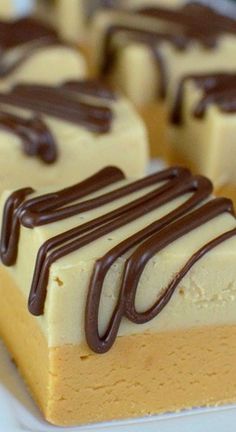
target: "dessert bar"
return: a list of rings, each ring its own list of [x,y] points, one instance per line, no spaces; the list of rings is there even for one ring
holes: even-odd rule
[[[35,191],[29,181],[28,187],[3,193],[0,204],[2,225],[1,237],[0,332],[26,382],[48,421],[58,425],[69,425],[141,416],[199,406],[217,405],[236,401],[236,328],[235,319],[236,297],[236,269],[235,262],[236,240],[236,223],[232,202],[225,198],[213,198],[212,185],[207,178],[193,175],[185,168],[172,167],[139,180],[126,179],[122,171],[114,167],[107,167],[91,177],[69,188]]]
[[[185,75],[202,72],[212,72],[222,68],[226,71],[234,71],[236,66],[236,21],[231,18],[224,16],[212,9],[199,3],[191,2],[176,9],[159,6],[145,6],[128,11],[121,8],[106,9],[97,13],[92,21],[93,39],[93,56],[98,72],[109,79],[129,97],[138,107],[148,125],[153,153],[168,156],[168,138],[166,128],[167,120],[166,109],[172,105],[179,82]]]
[[[30,17],[27,17],[8,21],[0,20],[0,47],[1,51],[0,68],[0,85],[10,85],[22,81],[46,83],[50,84],[59,83],[64,80],[85,78],[87,72],[87,68],[85,58],[81,51],[76,47],[61,39],[55,29],[49,25]]]
[[[0,191],[7,189],[18,188],[28,185],[29,179],[34,188],[55,184],[64,186],[82,179],[107,165],[116,163],[128,175],[132,177],[140,177],[145,174],[148,158],[148,146],[145,128],[141,119],[127,100],[118,96],[106,86],[95,80],[83,80],[81,81],[69,81],[57,86],[34,84],[21,84],[14,86],[10,91],[0,92],[0,151],[1,155],[0,164]]]
[[[181,81],[170,118],[171,123],[172,160],[180,162],[189,166],[196,172],[199,172],[211,178],[218,189],[233,193],[232,198],[236,198],[236,172],[235,168],[236,154],[235,138],[236,132],[236,73],[216,73],[212,74],[203,74],[187,76]]]

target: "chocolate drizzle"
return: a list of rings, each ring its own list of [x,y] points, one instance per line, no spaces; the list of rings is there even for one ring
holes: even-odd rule
[[[90,100],[85,102],[82,100],[85,95],[92,96],[101,100],[101,102],[107,99],[114,99],[112,92],[97,81],[92,81],[86,80],[84,81],[77,81],[69,82],[57,87],[53,86],[27,84],[17,85],[7,92],[0,92],[0,103],[12,106],[31,110],[38,113],[47,115],[80,125],[96,133],[107,133],[110,129],[112,118],[112,109],[101,104],[95,103]]]
[[[217,12],[213,9],[196,2],[192,2],[178,9],[171,9],[159,7],[146,7],[133,11],[122,11],[126,18],[130,17],[134,18],[137,14],[137,24],[135,28],[132,21],[130,24],[115,24],[108,27],[105,36],[104,41],[103,58],[101,68],[103,74],[109,73],[115,62],[117,50],[117,45],[115,41],[119,35],[125,36],[125,39],[119,42],[124,46],[128,42],[133,41],[147,45],[151,50],[157,65],[161,79],[161,83],[159,93],[159,97],[164,97],[166,94],[166,78],[165,62],[161,55],[160,42],[167,41],[179,49],[186,49],[191,41],[196,41],[202,44],[205,48],[211,49],[215,47],[219,36],[224,33],[231,33],[236,34],[236,21]],[[157,23],[157,30],[150,30],[147,22],[147,31],[140,24],[140,20],[151,17],[154,27],[155,19]],[[162,30],[158,30],[158,23],[162,23]],[[166,31],[163,30],[165,23],[166,25]]]
[[[200,99],[194,108],[193,113],[194,117],[201,119],[205,114],[208,107],[213,104],[217,105],[222,112],[229,113],[236,113],[236,73],[212,73],[214,74],[207,73],[209,74],[188,75],[183,78],[180,83],[178,88],[176,97],[170,119],[173,124],[177,125],[181,125],[183,120],[182,117],[183,105],[184,91],[185,85],[187,81],[193,81],[196,86],[201,90],[202,94]]]
[[[16,135],[21,139],[23,146],[24,153],[29,156],[36,156],[45,163],[50,164],[56,161],[57,157],[57,149],[56,144],[53,137],[50,132],[43,120],[38,117],[27,118],[27,119],[11,113],[0,110],[0,129],[4,129]]]
[[[27,17],[12,21],[0,21],[0,47],[2,50],[6,50],[14,48],[32,42],[42,40],[49,40],[54,42],[58,39],[58,35],[55,29],[37,20],[32,18]]]
[[[176,167],[170,168],[137,181],[113,189],[100,195],[77,202],[92,192],[101,190],[105,187],[124,179],[122,172],[116,168],[110,167],[99,172],[92,177],[76,185],[58,192],[34,198],[27,198],[33,192],[31,188],[21,190],[13,193],[6,202],[4,210],[1,240],[1,257],[4,265],[12,265],[16,262],[20,229],[20,225],[31,228],[64,219],[83,212],[97,208],[138,191],[143,190],[143,195],[105,214],[47,240],[38,251],[28,305],[30,312],[37,316],[43,314],[50,268],[55,261],[89,244],[137,219],[171,201],[186,194],[186,200],[173,210],[121,242],[96,261],[91,278],[88,292],[85,319],[86,338],[90,348],[97,353],[103,353],[109,350],[114,343],[118,332],[122,316],[137,324],[144,324],[157,316],[168,303],[179,283],[193,265],[207,253],[218,245],[236,234],[236,228],[224,233],[206,244],[193,255],[165,289],[152,307],[147,311],[140,313],[135,309],[135,298],[139,282],[146,265],[151,258],[171,243],[193,230],[225,212],[234,215],[232,203],[229,199],[219,198],[205,202],[212,192],[212,183],[202,176],[192,176],[188,170]],[[98,312],[104,280],[113,263],[127,252],[130,254],[126,261],[123,272],[118,301],[105,334],[99,336],[98,325]],[[145,188],[153,186],[151,191],[145,193]]]
[[[32,18],[23,18],[15,21],[0,21],[0,49],[1,53],[0,62],[0,78],[4,78],[16,70],[30,57],[40,48],[52,46],[69,46],[69,45],[60,40],[56,31],[52,28]],[[11,55],[14,51],[14,56]],[[8,55],[10,52],[10,59]]]

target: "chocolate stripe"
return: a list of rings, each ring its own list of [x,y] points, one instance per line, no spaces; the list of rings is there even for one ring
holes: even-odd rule
[[[135,304],[135,298],[139,282],[146,265],[151,258],[170,244],[182,236],[212,219],[223,212],[228,212],[233,213],[232,204],[228,199],[216,199],[178,220],[166,225],[158,227],[155,234],[142,244],[136,250],[126,262],[122,277],[120,292],[118,301],[109,324],[103,336],[100,336],[98,330],[98,314],[103,281],[112,264],[120,255],[115,248],[96,262],[90,284],[87,300],[85,324],[86,337],[89,347],[97,353],[104,353],[108,351],[114,343],[117,336],[122,317],[125,316],[131,321],[137,324],[143,324],[155,318],[169,302],[177,286],[193,265],[203,256],[219,244],[236,234],[236,229],[222,235],[205,245],[191,257],[184,267],[178,273],[168,286],[162,290],[162,293],[154,305],[148,311],[140,313],[136,311]],[[127,241],[124,245],[125,252],[130,246]]]
[[[57,150],[56,145],[54,139],[46,125],[43,120],[38,117],[28,118],[18,116],[20,115],[11,114],[0,109],[0,129],[4,129],[18,136],[21,140],[23,145],[23,149],[25,153],[29,156],[36,156],[44,162],[49,164],[55,162],[57,158]]]
[[[73,204],[73,202],[85,197],[93,191],[99,190],[124,178],[120,170],[113,168],[107,168],[84,182],[56,193],[30,199],[25,199],[32,189],[15,192],[7,200],[4,211],[1,247],[1,256],[6,265],[12,265],[16,261],[20,228],[20,224],[31,228],[97,208],[138,191],[144,190],[141,197],[131,200],[126,204],[81,225],[59,234],[45,242],[38,251],[28,303],[29,311],[35,315],[43,314],[51,265],[57,260],[91,243],[181,196],[187,196],[184,201],[164,216],[138,231],[111,249],[95,263],[88,292],[85,319],[85,330],[88,344],[93,351],[100,353],[108,351],[114,343],[123,316],[138,324],[144,323],[154,318],[167,305],[180,281],[193,265],[203,256],[219,244],[236,234],[236,229],[224,233],[206,244],[192,256],[150,309],[143,313],[138,313],[135,308],[135,297],[139,281],[147,263],[152,257],[177,239],[225,212],[234,214],[231,201],[226,199],[213,199],[206,203],[206,199],[212,194],[212,183],[202,176],[193,177],[189,171],[182,168],[175,167],[147,177],[89,199]],[[98,335],[98,312],[104,280],[113,263],[127,252],[131,252],[124,268],[119,297],[107,329],[104,335]],[[145,188],[153,186],[152,190],[145,193]]]
[[[101,73],[105,74],[109,72],[113,66],[116,58],[117,48],[115,41],[120,34],[125,35],[125,42],[119,42],[124,46],[129,41],[134,41],[145,44],[149,47],[153,54],[161,79],[161,87],[159,96],[166,95],[165,75],[166,77],[165,63],[159,48],[161,42],[167,41],[173,45],[178,49],[186,49],[191,41],[196,41],[202,44],[207,48],[210,49],[215,47],[219,36],[225,33],[236,34],[236,21],[217,12],[213,9],[195,2],[192,2],[178,9],[171,9],[159,7],[146,7],[132,11],[127,11],[121,10],[122,14],[126,16],[127,21],[129,17],[133,19],[130,24],[118,24],[110,25],[105,32],[103,54],[101,69]],[[140,20],[144,20],[151,17],[152,22],[162,23],[162,31],[150,31],[147,24],[147,30],[142,28]],[[133,24],[135,16],[137,16],[137,25]],[[166,27],[167,31],[163,31],[163,23]]]
[[[45,114],[54,117],[70,122],[81,125],[93,132],[102,133],[107,133],[110,129],[112,118],[112,111],[110,108],[98,105],[89,101],[89,103],[80,102],[78,95],[78,91],[66,90],[66,88],[40,85],[26,85],[18,85],[8,92],[0,93],[0,102],[3,104],[28,109],[41,114]],[[99,87],[94,81],[89,87],[89,91],[91,95],[91,86],[99,92]],[[86,80],[84,84],[85,92],[88,85]]]
[[[0,60],[0,78],[7,78],[10,74],[14,72],[29,59],[39,50],[43,48],[52,47],[69,47],[69,45],[55,39],[55,40],[49,38],[43,38],[43,39],[36,41],[30,43],[19,49],[19,52],[15,52],[13,59],[10,52],[10,59],[8,56],[8,52],[2,52]]]
[[[73,215],[81,210],[76,207],[72,212],[69,207],[67,216],[63,211],[63,215],[56,213],[49,213],[69,203],[79,199],[93,192],[98,191],[104,187],[112,184],[124,178],[123,173],[117,168],[111,166],[100,171],[90,178],[83,181],[74,186],[62,190],[62,191],[49,194],[32,199],[24,202],[25,194],[29,194],[34,192],[33,188],[20,189],[9,196],[4,207],[2,229],[0,244],[0,251],[2,262],[8,266],[15,264],[17,257],[20,223],[24,222],[26,226],[31,227],[60,220]]]
[[[181,81],[178,88],[176,97],[171,114],[170,119],[171,122],[176,125],[181,125],[183,121],[182,115],[183,109],[184,89],[187,81],[193,81],[196,86],[201,90],[202,94],[193,111],[193,115],[197,118],[203,118],[208,107],[213,104],[218,106],[221,111],[227,113],[236,113],[236,73],[224,73],[220,72],[218,73],[200,74],[186,75]]]

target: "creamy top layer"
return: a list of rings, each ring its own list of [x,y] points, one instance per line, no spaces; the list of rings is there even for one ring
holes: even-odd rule
[[[22,149],[26,155],[39,157],[44,163],[52,163],[56,161],[58,153],[57,146],[52,132],[42,118],[43,115],[51,117],[80,126],[94,133],[107,133],[111,130],[112,116],[113,118],[112,104],[116,99],[115,94],[108,88],[98,81],[92,80],[83,80],[66,82],[59,86],[53,86],[33,85],[27,84],[17,85],[7,92],[0,92],[0,102],[2,105],[0,112],[0,128],[18,136],[22,142]],[[24,110],[30,110],[32,114],[27,118],[19,113],[10,112],[12,108],[20,108]]]
[[[171,120],[173,124],[178,125],[182,124],[182,114],[183,108],[184,88],[187,81],[192,81],[201,92],[201,96],[194,108],[192,113],[195,118],[202,119],[204,116],[209,106],[216,105],[224,113],[236,113],[236,73],[228,73],[220,72],[218,73],[214,73],[190,75],[185,76],[180,83],[178,89],[171,116]]]
[[[110,24],[106,28],[105,32],[101,65],[101,72],[105,73],[109,72],[116,58],[117,50],[131,42],[135,42],[146,45],[151,49],[154,58],[157,64],[160,77],[160,96],[164,97],[166,93],[167,77],[167,72],[165,66],[165,59],[160,48],[163,42],[167,42],[174,46],[177,50],[183,50],[187,49],[190,43],[197,42],[201,44],[206,48],[211,49],[215,48],[219,37],[226,34],[236,34],[236,21],[223,15],[208,7],[196,2],[191,2],[178,9],[170,9],[162,7],[145,7],[141,9],[130,11],[123,11],[119,9],[114,9],[108,13]]]
[[[232,296],[235,289],[235,271],[234,260],[236,225],[231,202],[225,199],[212,199],[210,195],[212,190],[211,182],[202,177],[194,177],[185,169],[173,168],[135,182],[124,180],[123,175],[117,168],[107,168],[91,178],[67,190],[30,199],[33,192],[30,188],[11,194],[6,201],[7,193],[2,199],[3,218],[1,242],[1,254],[3,261],[25,295],[29,295],[29,310],[36,315],[41,315],[38,319],[47,335],[50,346],[66,343],[79,343],[85,339],[92,350],[101,353],[110,349],[118,335],[165,329],[186,328],[196,325],[227,323],[234,319],[235,300]],[[29,254],[29,260],[25,260],[26,249]]]
[[[71,48],[73,47],[61,40],[56,30],[52,27],[33,18],[27,17],[11,21],[0,21],[0,47],[1,51],[0,66],[0,78],[7,78],[12,73],[18,70],[20,66],[40,49],[55,46],[67,46]]]

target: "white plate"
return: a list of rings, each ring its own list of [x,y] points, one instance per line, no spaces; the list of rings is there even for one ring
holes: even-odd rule
[[[56,431],[87,432],[160,432],[235,432],[236,428],[236,406],[229,406],[221,408],[211,409],[198,409],[177,414],[170,414],[145,418],[141,419],[122,421],[82,427],[68,428],[60,428],[51,426],[44,421],[39,411],[28,393],[23,381],[19,375],[15,366],[10,359],[3,345],[0,340],[0,432],[58,432]]]

